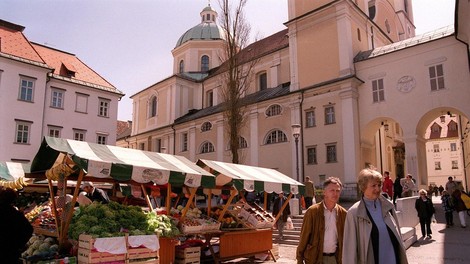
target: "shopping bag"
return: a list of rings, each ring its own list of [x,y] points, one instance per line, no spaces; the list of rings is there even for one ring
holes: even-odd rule
[[[288,217],[287,220],[285,227],[286,230],[292,230],[294,229],[294,225],[292,220],[291,217]]]
[[[306,209],[306,205],[304,196],[302,196],[300,201],[301,203],[301,205],[302,209]]]

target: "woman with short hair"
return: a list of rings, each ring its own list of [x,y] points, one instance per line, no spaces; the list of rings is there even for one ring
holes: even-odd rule
[[[382,175],[378,172],[372,169],[364,169],[359,173],[358,182],[358,187],[362,193],[361,200],[355,203],[347,212],[346,221],[344,230],[342,263],[399,264],[407,264],[406,250],[403,243],[397,218],[393,203],[381,195],[381,190],[383,179]]]

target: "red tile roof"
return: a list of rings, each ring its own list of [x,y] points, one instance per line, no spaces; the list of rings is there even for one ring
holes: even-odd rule
[[[22,32],[24,27],[11,23],[6,21],[0,20],[0,52],[22,58],[33,61],[44,63],[44,62],[31,45]]]
[[[114,88],[114,86],[108,82],[97,73],[90,68],[79,59],[73,54],[62,51],[44,46],[36,43],[32,43],[33,47],[35,48],[38,53],[46,63],[48,65],[54,69],[54,74],[63,76],[67,77],[65,70],[75,73],[73,79],[75,79],[90,83],[108,87]]]

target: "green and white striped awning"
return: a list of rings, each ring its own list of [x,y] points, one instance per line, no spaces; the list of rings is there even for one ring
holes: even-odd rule
[[[216,177],[216,185],[219,186],[233,185],[237,190],[256,191],[264,191],[269,193],[273,192],[278,193],[282,191],[286,193],[303,194],[305,187],[303,184],[276,170],[272,169],[251,166],[238,164],[227,163],[223,162],[199,159],[197,165],[213,173]]]
[[[14,181],[20,178],[20,177],[24,177],[26,173],[30,171],[30,166],[31,165],[22,163],[14,162],[0,162],[0,180],[10,181]]]
[[[215,185],[215,177],[192,162],[185,157],[153,152],[144,151],[107,145],[103,145],[80,141],[59,138],[45,137],[38,152],[32,162],[31,167],[31,173],[45,172],[56,164],[61,163],[64,155],[68,155],[76,164],[79,168],[85,170],[86,176],[84,177],[109,178],[118,181],[134,181],[138,183],[146,183],[153,182],[159,185],[163,185],[169,183],[178,186],[185,185],[191,187],[197,187],[202,186],[206,188],[213,188]]]

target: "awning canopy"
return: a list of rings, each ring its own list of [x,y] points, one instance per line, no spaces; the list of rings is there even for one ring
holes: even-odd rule
[[[22,163],[14,162],[0,162],[0,180],[10,181],[14,181],[20,178],[25,176],[25,173],[28,173],[30,170],[30,166],[31,165]]]
[[[264,191],[269,193],[273,192],[278,193],[281,191],[288,193],[299,194],[297,193],[303,194],[305,187],[302,183],[296,181],[288,176],[283,174],[277,170],[238,164],[227,163],[223,162],[199,159],[196,164],[216,175],[216,186],[233,185],[237,190],[256,191]]]
[[[80,168],[86,173],[85,179],[91,177],[121,181],[134,181],[138,183],[147,183],[151,182],[161,185],[169,183],[178,186],[185,185],[191,187],[196,187],[203,186],[212,189],[215,185],[215,177],[192,162],[185,157],[166,154],[92,143],[59,138],[45,137],[38,152],[31,163],[31,173],[42,173],[58,164],[62,163],[65,154]]]

